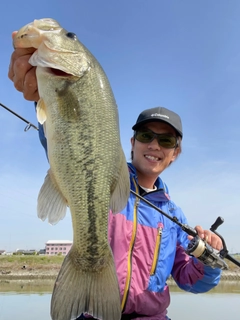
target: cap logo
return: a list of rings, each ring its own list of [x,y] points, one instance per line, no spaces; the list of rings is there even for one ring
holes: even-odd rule
[[[157,113],[153,113],[155,114],[151,114],[151,117],[155,117],[156,116],[165,118],[169,119],[170,118],[166,115],[161,114]]]

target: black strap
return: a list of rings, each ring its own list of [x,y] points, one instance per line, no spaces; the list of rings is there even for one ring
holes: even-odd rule
[[[146,317],[146,315],[144,315],[138,314],[134,312],[135,313],[127,314],[122,314],[121,320],[130,320],[143,317]]]
[[[145,315],[141,315],[134,312],[135,313],[127,314],[122,314],[121,320],[130,320],[135,319],[141,317],[139,318],[143,317],[147,317]],[[87,319],[89,318],[87,318],[82,315],[75,320],[78,320]],[[88,319],[90,320],[94,320],[94,318],[90,318]]]

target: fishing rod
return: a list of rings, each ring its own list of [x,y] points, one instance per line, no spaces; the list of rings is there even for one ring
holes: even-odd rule
[[[27,123],[27,125],[24,130],[25,132],[29,130],[31,127],[37,130],[39,130],[38,127],[37,127],[33,124],[27,120],[25,119],[21,116],[1,103],[0,102],[0,106],[1,106],[11,113],[15,115],[15,116],[19,118],[26,123]]]
[[[215,222],[211,227],[210,230],[218,236],[219,236],[222,241],[223,247],[218,253],[204,240],[199,237],[196,230],[188,225],[180,222],[176,217],[172,217],[168,214],[132,190],[130,192],[166,217],[181,227],[181,229],[194,238],[189,242],[187,249],[185,250],[188,255],[194,256],[198,259],[203,263],[213,268],[228,269],[228,265],[226,263],[223,259],[225,258],[227,259],[236,265],[240,267],[240,262],[229,255],[225,241],[223,238],[216,230],[224,221],[222,217],[218,217]]]
[[[228,266],[223,259],[225,258],[240,267],[240,262],[233,258],[228,252],[226,244],[224,239],[216,230],[224,221],[222,217],[218,217],[215,222],[211,227],[210,230],[222,239],[223,249],[216,253],[214,249],[204,240],[199,237],[195,229],[186,224],[181,223],[176,217],[172,217],[165,212],[154,205],[149,201],[138,194],[131,189],[130,192],[166,217],[181,227],[181,229],[189,235],[193,237],[188,246],[186,250],[185,250],[187,254],[194,256],[206,265],[208,265],[213,268],[228,269]],[[0,105],[8,111],[16,116],[26,123],[28,124],[23,131],[28,131],[31,127],[37,130],[40,130],[36,126],[18,114],[1,103]]]

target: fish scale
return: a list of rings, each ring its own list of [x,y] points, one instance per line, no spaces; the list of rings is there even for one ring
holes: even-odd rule
[[[48,18],[36,20],[20,29],[14,39],[14,48],[34,47],[37,49],[29,60],[30,64],[37,67],[36,73],[40,98],[37,105],[37,113],[38,121],[43,124],[48,146],[48,156],[50,168],[39,193],[38,200],[38,216],[43,220],[47,219],[51,224],[55,224],[65,216],[68,205],[71,213],[73,230],[73,244],[71,250],[65,258],[55,283],[51,303],[51,316],[53,320],[67,320],[76,319],[81,313],[86,313],[98,319],[107,320],[119,320],[121,316],[121,303],[117,277],[112,253],[108,241],[108,217],[110,208],[114,213],[120,212],[126,205],[130,190],[128,169],[120,141],[117,106],[108,80],[100,64],[73,33],[69,33],[59,25],[57,21]]]

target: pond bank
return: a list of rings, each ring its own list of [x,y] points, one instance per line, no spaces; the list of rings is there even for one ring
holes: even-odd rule
[[[40,279],[51,280],[55,280],[58,274],[62,264],[64,256],[14,256],[9,257],[0,255],[0,280],[35,280]],[[222,276],[221,280],[229,280],[240,281],[240,268],[230,262],[229,265],[229,270],[224,270]],[[236,259],[240,260],[240,256],[236,256]]]
[[[15,271],[17,270],[11,271],[1,271],[0,269],[0,280],[36,280],[40,279],[51,280],[55,280],[57,276],[60,269],[55,267],[55,268],[47,270],[40,270],[34,269],[28,270],[27,268],[23,270]],[[240,281],[240,271],[223,271],[222,274],[221,281]]]

